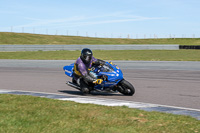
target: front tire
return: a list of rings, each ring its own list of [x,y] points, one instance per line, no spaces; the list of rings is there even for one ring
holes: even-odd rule
[[[118,89],[119,92],[123,94],[128,96],[132,96],[135,92],[135,89],[132,84],[127,81],[128,80],[123,79],[119,84]]]

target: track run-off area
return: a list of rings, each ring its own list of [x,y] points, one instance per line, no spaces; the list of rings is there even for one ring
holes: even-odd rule
[[[190,115],[200,119],[200,62],[183,61],[113,61],[113,63],[118,65],[121,68],[124,75],[124,78],[134,85],[136,92],[133,96],[125,96],[119,93],[99,93],[95,92],[90,95],[83,96],[81,92],[77,90],[66,85],[66,81],[71,81],[71,79],[65,75],[63,70],[63,66],[68,65],[75,62],[72,60],[0,60],[0,93],[12,91],[29,92],[40,92],[50,94],[67,96],[63,98],[70,101],[70,97],[78,99],[93,99],[94,101],[97,99],[102,99],[105,101],[111,101],[120,102],[139,103],[147,106],[150,105],[153,107],[158,107],[154,105],[162,106],[161,111],[167,109],[164,107],[173,107],[177,109],[184,109],[188,110],[192,114],[191,110],[192,111],[196,111],[196,114],[192,115]],[[184,110],[181,110],[183,115]],[[146,108],[146,110],[152,110],[147,108]],[[169,110],[164,112],[170,112]]]

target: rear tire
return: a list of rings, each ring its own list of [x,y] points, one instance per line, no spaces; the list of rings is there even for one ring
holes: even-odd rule
[[[132,96],[135,92],[135,89],[132,84],[127,81],[128,80],[123,79],[119,84],[118,89],[119,92],[123,94],[128,96]]]

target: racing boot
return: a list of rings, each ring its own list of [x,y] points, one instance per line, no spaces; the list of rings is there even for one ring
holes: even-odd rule
[[[89,85],[88,84],[84,82],[85,81],[81,79],[80,81],[80,85],[81,91],[83,94],[89,94],[90,92]]]
[[[84,94],[89,94],[90,92],[88,88],[81,88],[81,92]]]

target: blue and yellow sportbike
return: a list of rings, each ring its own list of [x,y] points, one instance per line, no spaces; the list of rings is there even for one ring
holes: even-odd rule
[[[119,92],[123,94],[128,96],[132,96],[135,92],[133,85],[123,78],[123,74],[120,68],[116,65],[111,62],[107,62],[103,65],[93,65],[89,71],[91,71],[88,73],[97,79],[101,79],[102,82],[99,84],[95,84],[92,90],[92,91],[105,92]],[[65,74],[73,79],[74,79],[74,63],[71,64],[63,67],[63,69],[65,72]],[[72,80],[72,82],[68,81],[66,84],[79,90],[81,90],[80,85]]]

